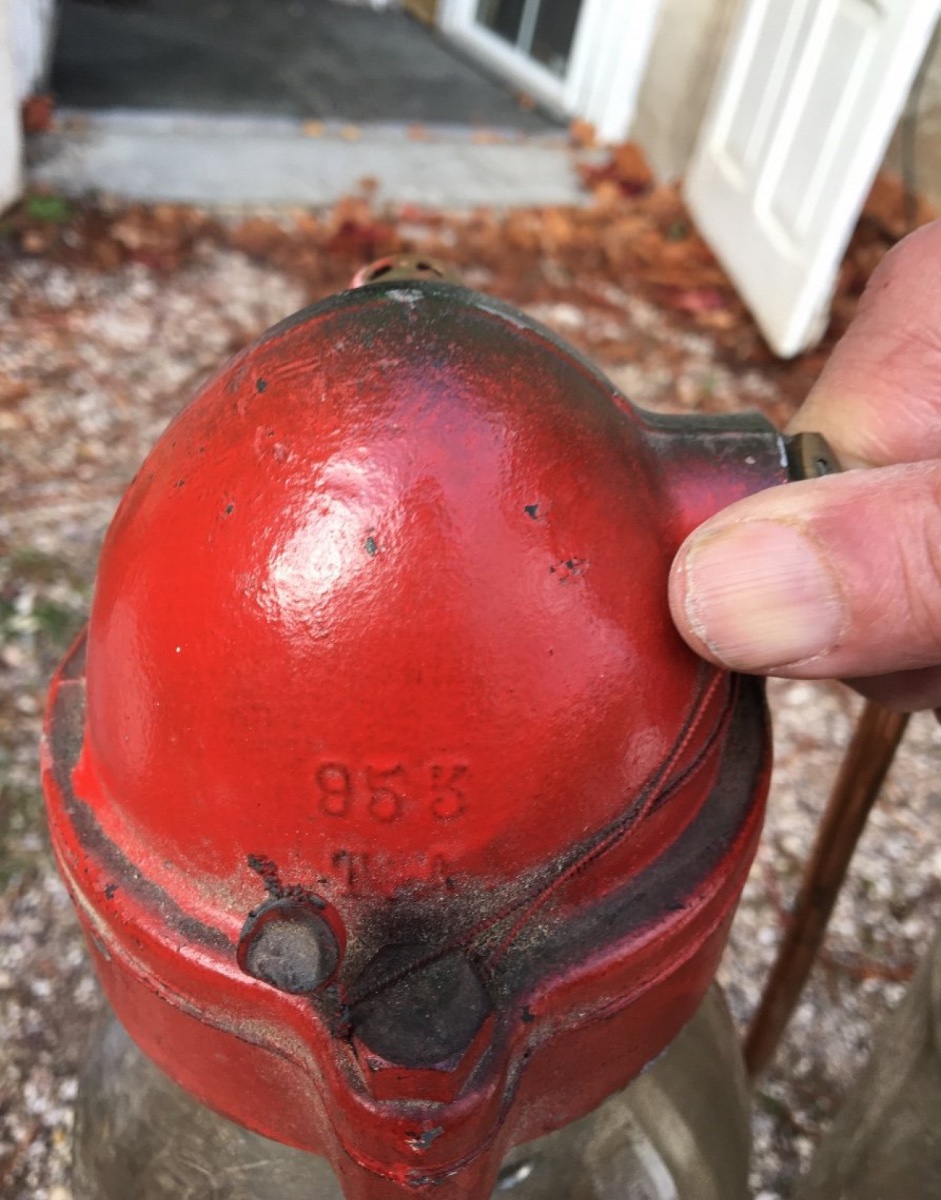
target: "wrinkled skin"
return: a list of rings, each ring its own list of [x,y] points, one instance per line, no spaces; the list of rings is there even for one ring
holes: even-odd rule
[[[743,671],[793,678],[843,678],[863,694],[900,710],[938,709],[941,700],[941,229],[939,221],[908,237],[885,258],[869,284],[856,317],[789,430],[816,430],[826,436],[846,470],[844,474],[770,490],[736,503],[700,527],[680,549],[671,575],[671,606],[678,629],[691,646],[706,658]]]

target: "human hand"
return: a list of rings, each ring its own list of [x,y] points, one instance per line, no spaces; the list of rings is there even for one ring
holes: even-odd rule
[[[893,249],[873,275],[851,327],[835,349],[821,377],[789,427],[789,432],[814,430],[826,436],[845,473],[782,486],[737,502],[700,526],[684,543],[674,561],[670,585],[671,610],[680,633],[701,656],[735,670],[791,678],[843,678],[866,696],[903,710],[941,707],[941,224],[941,220],[916,232]]]

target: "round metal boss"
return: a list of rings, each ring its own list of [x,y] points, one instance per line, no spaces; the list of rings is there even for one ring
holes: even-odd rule
[[[269,903],[250,916],[242,931],[238,952],[239,966],[248,974],[282,991],[294,994],[310,993],[323,986],[334,974],[339,960],[339,949],[336,937],[329,924],[309,900],[279,899]]]

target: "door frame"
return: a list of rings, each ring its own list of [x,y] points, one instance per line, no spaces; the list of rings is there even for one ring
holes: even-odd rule
[[[12,34],[11,7],[13,0],[0,0],[0,213],[19,198],[23,185],[23,155],[20,104],[17,83],[17,64],[15,58]]]
[[[34,93],[47,86],[57,19],[57,0],[5,0],[8,11],[8,32],[13,54],[15,86],[18,99],[22,101]]]
[[[547,108],[564,118],[578,117],[592,122],[601,141],[613,142],[624,140],[628,135],[662,0],[582,0],[566,74],[563,79],[475,21],[479,0],[442,0],[436,20],[442,33],[496,73],[514,83]]]

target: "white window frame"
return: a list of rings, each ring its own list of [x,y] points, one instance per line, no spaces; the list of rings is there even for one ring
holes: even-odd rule
[[[626,139],[632,122],[642,77],[662,0],[583,0],[565,78],[560,77],[475,21],[479,0],[443,0],[438,12],[438,23],[443,33],[497,73],[508,78],[552,111],[563,117],[580,117],[593,123],[601,140],[612,142]]]

